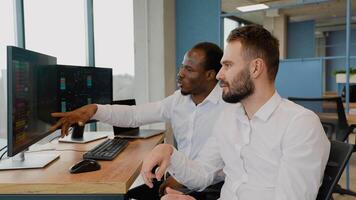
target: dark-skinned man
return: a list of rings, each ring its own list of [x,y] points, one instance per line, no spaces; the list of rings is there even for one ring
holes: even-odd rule
[[[222,99],[222,91],[217,82],[216,76],[221,67],[220,62],[223,52],[216,44],[205,42],[197,44],[184,55],[184,58],[178,74],[178,85],[180,89],[170,96],[158,102],[151,103],[135,106],[111,105],[102,105],[90,104],[73,111],[64,113],[52,113],[52,117],[60,117],[59,121],[50,129],[55,130],[61,127],[61,131],[62,136],[67,135],[69,127],[74,124],[84,125],[87,120],[94,119],[116,126],[125,127],[136,127],[150,123],[161,122],[170,122],[171,124],[178,149],[191,159],[195,159],[201,149],[211,134],[216,118],[227,105]],[[137,199],[150,199],[157,199],[159,184],[157,183],[152,191],[147,186],[135,188],[128,193],[128,196]],[[161,193],[166,185],[175,188],[182,187],[171,176],[161,187]],[[218,177],[215,182],[224,179]]]

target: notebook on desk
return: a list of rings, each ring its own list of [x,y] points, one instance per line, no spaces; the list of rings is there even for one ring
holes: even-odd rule
[[[164,132],[166,130],[148,129],[141,129],[138,127],[130,128],[122,127],[118,127],[114,126],[113,128],[115,137],[124,138],[136,138],[134,139],[141,138],[147,138],[158,135]],[[125,99],[127,100],[123,100],[113,101],[112,104],[127,105],[131,105],[129,106],[136,105],[135,99]]]

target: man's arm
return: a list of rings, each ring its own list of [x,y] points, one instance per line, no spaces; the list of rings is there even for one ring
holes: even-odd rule
[[[201,190],[205,188],[211,184],[223,166],[223,162],[220,156],[219,151],[217,147],[217,143],[216,138],[213,136],[209,138],[209,139],[196,160],[190,160],[182,153],[176,150],[173,146],[166,144],[159,145],[152,150],[148,157],[144,160],[141,172],[146,184],[150,187],[152,186],[152,179],[156,178],[160,180],[167,169],[174,178],[181,183],[191,189],[196,190]],[[151,170],[156,166],[160,167],[154,175]]]
[[[327,161],[329,156],[330,144],[322,127],[319,119],[313,112],[307,112],[298,116],[291,122],[283,139],[281,149],[282,147],[282,155],[275,192],[276,200],[281,200],[285,199],[294,200],[298,200],[302,199],[307,200],[315,200],[320,186]]]
[[[77,123],[79,126],[83,126],[87,121],[91,119],[95,119],[100,121],[106,123],[117,126],[126,127],[136,127],[145,124],[164,121],[169,121],[171,116],[171,112],[177,93],[178,92],[168,97],[161,101],[137,106],[113,105],[106,105],[90,104],[69,112],[59,112],[50,114],[54,117],[60,118],[57,123],[50,127],[49,131],[52,132],[61,127],[61,135],[63,136],[68,135],[68,130],[70,126]]]
[[[170,112],[172,107],[173,97],[170,96],[165,99],[161,101],[134,106],[120,105],[98,105],[98,110],[92,118],[100,121],[101,122],[116,126],[123,127],[136,127],[147,124],[152,123],[160,122],[169,121],[171,116]]]

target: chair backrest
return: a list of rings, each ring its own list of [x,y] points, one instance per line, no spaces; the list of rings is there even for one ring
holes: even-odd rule
[[[350,102],[356,102],[356,85],[350,85],[349,88],[349,98]],[[345,89],[346,91],[346,86],[344,86],[342,90],[341,96],[343,100],[344,102],[345,100],[346,93]]]
[[[341,176],[346,165],[349,160],[353,150],[353,145],[337,141],[331,141],[331,146],[330,153],[327,165],[325,170],[322,184],[320,188],[317,196],[317,200],[330,200],[332,196],[333,191]]]
[[[334,133],[334,135],[328,135],[329,139],[332,139],[340,141],[345,141],[351,131],[349,125],[348,125],[344,108],[341,97],[336,97],[314,98],[309,98],[289,97],[288,99],[302,106],[315,112],[319,117],[322,123],[326,133]]]

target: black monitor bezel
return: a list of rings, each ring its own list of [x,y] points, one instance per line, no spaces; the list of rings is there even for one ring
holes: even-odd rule
[[[12,62],[14,54],[28,54],[34,56],[39,56],[49,60],[55,64],[57,63],[57,58],[53,56],[48,55],[25,49],[13,46],[7,46],[7,94],[8,98],[7,109],[7,141],[8,157],[11,157],[25,150],[30,146],[51,134],[51,132],[45,132],[41,135],[35,138],[32,138],[32,141],[31,141],[25,145],[19,147],[15,147],[15,144],[13,132],[13,89],[14,87],[12,74],[13,76],[13,67],[12,69],[13,64]],[[49,63],[49,65],[53,65],[53,63]]]

